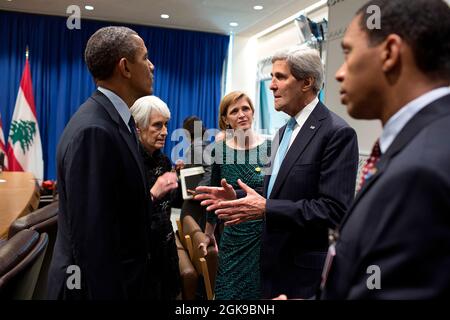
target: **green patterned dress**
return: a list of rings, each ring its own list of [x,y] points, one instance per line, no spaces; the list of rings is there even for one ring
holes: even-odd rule
[[[215,300],[255,300],[261,298],[260,265],[261,236],[263,225],[263,219],[241,223],[233,226],[225,226],[219,245],[219,264],[215,288]],[[262,189],[264,177],[263,169],[269,160],[271,141],[266,141],[255,148],[247,150],[238,150],[230,148],[222,141],[215,146],[213,153],[215,161],[212,166],[211,186],[219,186],[222,178],[226,179],[235,189],[239,189],[236,179],[240,179],[253,189]],[[208,222],[216,223],[217,219],[214,213],[208,213]]]

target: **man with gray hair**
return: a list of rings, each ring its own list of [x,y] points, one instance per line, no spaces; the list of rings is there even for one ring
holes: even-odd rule
[[[222,181],[222,188],[198,187],[197,191],[203,193],[196,196],[208,210],[215,210],[219,218],[226,220],[226,224],[235,224],[250,220],[263,218],[265,222],[262,237],[261,269],[263,298],[272,298],[284,293],[293,298],[311,298],[317,292],[328,245],[328,230],[337,226],[353,199],[358,161],[358,151],[356,133],[347,123],[324,106],[317,97],[323,82],[323,66],[317,50],[296,48],[291,50],[278,53],[272,59],[272,81],[270,87],[275,97],[275,109],[286,113],[291,117],[287,124],[280,129],[274,139],[274,145],[278,145],[272,154],[271,173],[266,175],[262,196],[239,180],[238,183],[244,192],[235,192],[226,181]]]
[[[57,151],[57,165],[59,201],[58,232],[49,274],[49,299],[140,299],[149,297],[152,289],[149,284],[150,262],[149,236],[150,228],[149,218],[151,201],[142,161],[139,152],[134,120],[128,108],[139,98],[152,93],[153,65],[148,59],[147,47],[135,31],[125,27],[106,27],[98,30],[89,38],[85,52],[85,60],[98,88],[73,116],[62,134]]]

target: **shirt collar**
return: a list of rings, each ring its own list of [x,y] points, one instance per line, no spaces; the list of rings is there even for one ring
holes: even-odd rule
[[[412,117],[418,113],[421,110],[434,101],[450,93],[450,87],[442,87],[430,91],[411,101],[394,114],[387,122],[383,129],[382,135],[380,137],[380,149],[382,153],[385,153],[394,140],[398,134]]]
[[[296,121],[299,126],[302,126],[303,124],[311,113],[312,113],[319,101],[318,97],[316,96],[313,100],[295,115],[295,117]]]
[[[101,92],[109,99],[115,108],[126,125],[130,131],[131,133],[131,129],[128,124],[131,116],[131,113],[128,107],[122,98],[121,98],[116,94],[110,90],[99,86],[98,89]]]

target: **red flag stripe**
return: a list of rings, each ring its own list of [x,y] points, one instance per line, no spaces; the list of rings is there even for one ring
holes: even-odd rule
[[[21,87],[25,97],[36,120],[37,120],[37,117],[35,105],[34,101],[32,84],[30,68],[28,59],[26,59],[25,68],[23,72],[22,78],[21,80],[20,87]]]
[[[0,149],[3,150],[4,153],[6,153],[6,147],[5,143],[3,130],[2,121],[1,114],[0,116]]]
[[[24,171],[21,165],[17,160],[13,151],[14,151],[13,148],[8,148],[7,154],[8,160],[8,170],[11,171]]]

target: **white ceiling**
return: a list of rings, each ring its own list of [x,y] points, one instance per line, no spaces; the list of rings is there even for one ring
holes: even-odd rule
[[[63,16],[70,16],[66,12],[68,6],[75,4],[81,7],[81,18],[120,22],[134,24],[158,26],[218,33],[227,34],[231,31],[238,35],[247,36],[252,36],[288,17],[293,15],[317,1],[318,0],[127,0],[36,0],[0,0],[0,10],[6,10]],[[253,5],[261,5],[265,8],[259,12],[253,9]],[[88,11],[84,9],[84,5],[94,5],[94,11]],[[160,19],[162,13],[170,14],[170,19]],[[229,27],[230,22],[239,22],[239,27]]]

